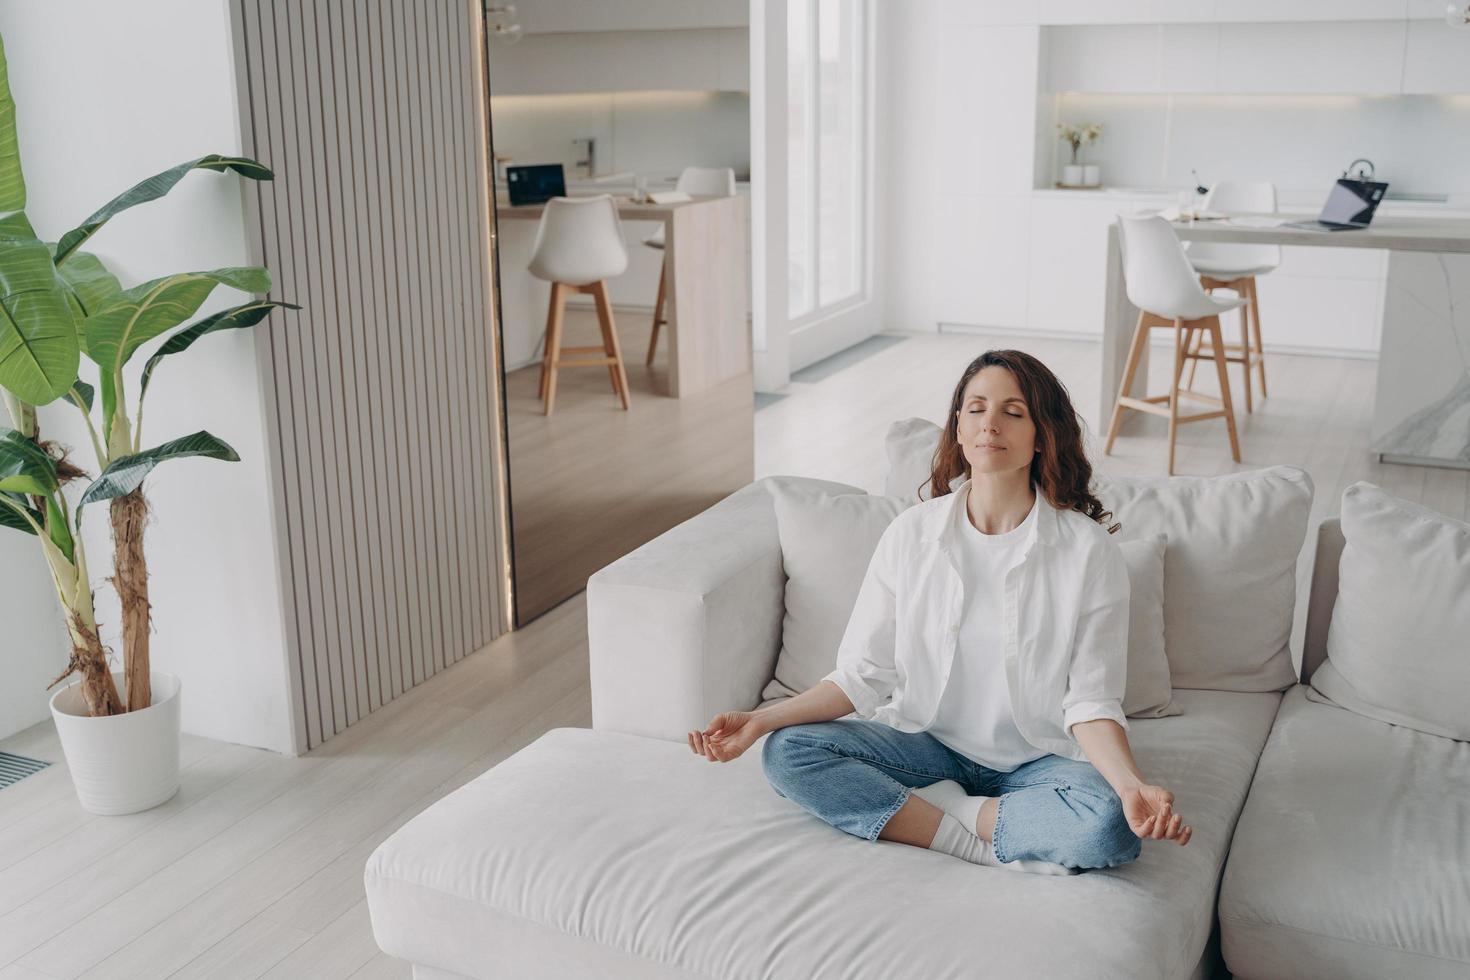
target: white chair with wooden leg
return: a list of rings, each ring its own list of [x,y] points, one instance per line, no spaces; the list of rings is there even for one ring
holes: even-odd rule
[[[685,167],[676,182],[675,189],[694,196],[734,196],[736,192],[735,174],[732,168]],[[645,364],[652,366],[661,325],[667,322],[664,316],[666,301],[665,263],[661,262],[658,288],[650,341]],[[661,223],[656,232],[641,242],[646,246],[663,251],[666,245],[664,227]]]
[[[584,198],[555,197],[547,201],[541,217],[529,267],[530,274],[551,283],[551,290],[539,394],[544,400],[544,414],[549,416],[553,411],[558,370],[564,367],[607,366],[614,391],[626,411],[630,407],[628,385],[605,280],[624,272],[628,263],[621,224],[613,197],[607,194]],[[561,343],[566,295],[571,292],[593,294],[603,343],[597,346],[563,347]],[[586,354],[601,353],[601,357],[563,358],[564,353]]]
[[[1187,248],[1188,258],[1206,290],[1230,289],[1246,302],[1240,307],[1241,343],[1226,343],[1226,361],[1242,364],[1244,371],[1246,412],[1253,411],[1251,370],[1257,371],[1262,399],[1267,396],[1256,280],[1275,269],[1281,262],[1280,246],[1268,244],[1240,244],[1193,241]],[[1206,209],[1227,213],[1274,213],[1278,204],[1275,185],[1266,181],[1221,181],[1211,189],[1203,204]],[[1196,335],[1186,387],[1192,389],[1197,358],[1210,357],[1211,353],[1201,348],[1200,337]]]
[[[1168,418],[1168,474],[1173,475],[1178,424],[1224,417],[1233,461],[1241,461],[1218,316],[1244,303],[1240,298],[1225,299],[1206,294],[1170,224],[1161,217],[1134,218],[1118,216],[1127,297],[1141,312],[1133,335],[1124,374],[1112,414],[1104,454],[1111,454],[1125,408]],[[1174,356],[1169,394],[1138,397],[1130,395],[1141,355],[1154,327],[1174,331]],[[1222,393],[1219,398],[1179,388],[1186,352],[1196,331],[1208,333]],[[1186,398],[1217,406],[1216,410],[1180,416],[1179,401]]]

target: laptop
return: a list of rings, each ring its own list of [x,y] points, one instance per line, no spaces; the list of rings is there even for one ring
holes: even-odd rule
[[[1285,227],[1319,231],[1336,231],[1368,227],[1389,183],[1385,182],[1343,178],[1337,180],[1317,219],[1313,221],[1288,222]]]
[[[511,166],[506,169],[509,199],[511,206],[543,203],[553,197],[566,196],[563,164]]]

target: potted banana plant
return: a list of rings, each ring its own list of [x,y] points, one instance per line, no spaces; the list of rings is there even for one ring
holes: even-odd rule
[[[271,170],[251,159],[212,155],[181,163],[124,191],[54,243],[43,242],[24,215],[25,189],[15,135],[15,107],[7,86],[3,43],[0,39],[0,362],[0,388],[13,427],[0,427],[0,526],[35,536],[43,552],[62,607],[72,647],[70,660],[52,685],[76,678],[52,696],[51,709],[82,806],[94,813],[130,813],[163,803],[177,791],[181,683],[176,676],[151,669],[149,654],[151,619],[143,539],[148,512],[143,481],[162,461],[191,457],[233,461],[240,458],[228,444],[204,430],[145,449],[141,437],[144,398],[158,366],[211,332],[255,326],[284,303],[259,298],[186,324],[221,284],[254,294],[269,292],[271,281],[266,268],[247,267],[176,273],[125,289],[98,257],[80,248],[121,211],[164,196],[192,171],[232,172],[251,180],[272,180]],[[114,546],[114,585],[121,599],[123,670],[115,670],[99,637],[81,528],[85,508],[105,501],[109,504]],[[60,447],[40,439],[36,408],[62,398],[84,418],[100,473],[72,508],[63,489],[83,475]],[[166,334],[144,364],[136,400],[129,404],[123,369],[142,348]],[[78,375],[83,354],[95,368],[95,386]]]

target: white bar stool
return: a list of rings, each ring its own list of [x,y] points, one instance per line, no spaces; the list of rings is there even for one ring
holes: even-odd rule
[[[629,407],[628,385],[605,283],[606,278],[623,273],[628,259],[614,197],[605,194],[586,198],[554,197],[547,201],[540,220],[528,271],[535,277],[552,282],[539,393],[544,399],[544,414],[549,416],[553,411],[558,368],[607,365],[615,393],[626,411]],[[593,294],[603,341],[602,346],[561,347],[565,298],[569,292]],[[562,353],[603,353],[604,357],[562,358]]]
[[[1244,371],[1246,412],[1253,412],[1251,370],[1257,369],[1262,399],[1267,396],[1256,278],[1275,269],[1281,262],[1280,246],[1267,244],[1237,244],[1194,241],[1187,248],[1187,256],[1206,290],[1230,289],[1246,301],[1240,308],[1241,344],[1226,343],[1226,361],[1242,363]],[[1227,213],[1274,213],[1278,206],[1275,185],[1267,181],[1222,181],[1213,186],[1204,202],[1204,208]],[[1211,352],[1200,349],[1201,335],[1196,335],[1186,387],[1192,390],[1197,358],[1211,356]]]
[[[691,195],[704,196],[733,196],[737,193],[733,168],[718,168],[686,167],[682,171],[676,183],[675,189]],[[666,300],[665,263],[661,267],[650,341],[645,364],[651,366],[654,361],[660,326],[667,322],[663,315]],[[660,250],[665,250],[665,230],[662,223],[655,233],[641,242],[646,246]]]
[[[1126,408],[1168,418],[1168,473],[1173,476],[1177,427],[1182,423],[1224,417],[1233,460],[1241,462],[1220,329],[1219,313],[1242,306],[1243,298],[1221,299],[1205,292],[1170,224],[1161,217],[1133,218],[1120,215],[1118,221],[1127,295],[1141,313],[1132,338],[1127,363],[1110,422],[1104,453],[1110,454]],[[1174,329],[1174,361],[1169,394],[1137,398],[1129,395],[1144,346],[1155,326]],[[1222,394],[1219,398],[1179,388],[1186,351],[1196,331],[1209,332]],[[1185,397],[1219,406],[1218,410],[1181,416],[1178,411],[1179,399]]]

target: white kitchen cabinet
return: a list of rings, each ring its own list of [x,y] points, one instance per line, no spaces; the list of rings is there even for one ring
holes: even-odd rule
[[[1225,93],[1392,93],[1400,90],[1403,67],[1405,21],[1377,22],[1284,23],[1272,24],[1223,24],[1219,26],[1218,91]]]
[[[514,95],[634,91],[689,91],[748,90],[748,32],[743,28],[623,31],[528,35],[514,45],[492,44],[489,55],[491,88],[497,96]]]
[[[1038,28],[1022,26],[956,27],[947,29],[938,48],[942,84],[935,94],[938,104],[936,118],[944,121],[939,138],[938,178],[942,187],[983,187],[987,193],[1028,193],[1035,178],[1033,157],[1036,135]]]
[[[1030,212],[1034,202],[1029,194],[997,196],[947,195],[940,198],[933,235],[933,268],[934,312],[938,322],[990,327],[1013,328],[1025,325],[1027,314],[1027,275],[1029,260]],[[903,283],[890,283],[890,289],[907,288]]]
[[[1450,29],[1442,20],[1409,21],[1402,90],[1406,93],[1470,93],[1470,31]]]
[[[1102,333],[1108,228],[1120,211],[1131,212],[1136,204],[1102,192],[1037,196],[1032,205],[1027,292],[1027,326],[1032,329],[1084,334]]]

